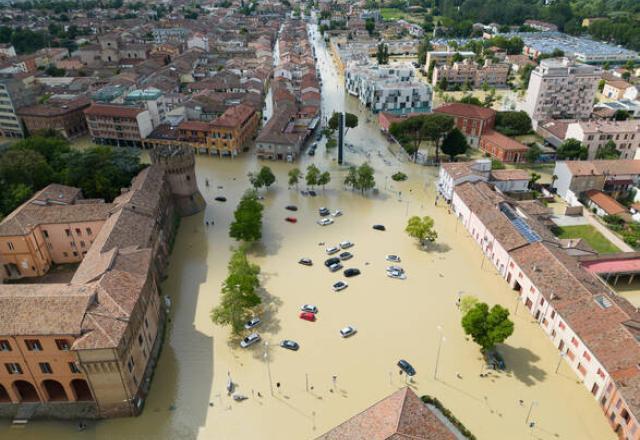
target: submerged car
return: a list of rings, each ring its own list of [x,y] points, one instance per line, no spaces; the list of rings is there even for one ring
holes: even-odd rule
[[[357,332],[357,330],[352,326],[347,326],[339,330],[341,336],[344,338],[351,336]]]
[[[330,272],[335,272],[343,268],[342,264],[338,263],[337,263],[330,266],[329,267]]]
[[[340,263],[340,259],[337,257],[333,257],[328,259],[324,261],[324,263],[326,267],[331,267],[332,265]]]
[[[322,216],[328,216],[330,213],[329,209],[325,207],[321,207],[320,209],[319,207],[319,214]]]
[[[396,279],[402,279],[402,280],[406,279],[406,274],[401,272],[395,271],[388,271],[386,272],[388,277]]]
[[[323,218],[319,220],[318,219],[317,223],[322,226],[330,225],[334,223],[332,219],[330,218]]]
[[[261,321],[258,317],[254,317],[245,323],[244,327],[245,329],[249,329],[253,328],[257,326],[261,323]]]
[[[349,252],[343,252],[339,254],[339,257],[341,261],[345,261],[349,259],[353,258],[353,254],[352,254]]]
[[[396,255],[386,255],[385,260],[386,258],[386,261],[394,263],[400,263],[401,261],[400,257]]]
[[[308,312],[303,312],[299,314],[300,319],[301,319],[313,322],[316,320],[316,316],[314,313]]]
[[[314,314],[318,313],[318,309],[315,305],[305,304],[301,306],[301,311],[306,312],[312,313]]]
[[[341,248],[342,249],[346,249],[350,248],[354,246],[354,243],[353,243],[349,241],[342,241],[344,242],[340,242],[339,245]]]
[[[213,200],[221,202],[226,202],[227,200],[227,198],[223,196],[218,196]]]
[[[334,211],[331,215],[334,217],[338,217],[343,215],[343,211],[339,209],[338,209]]]
[[[297,223],[297,218],[295,217],[287,217],[286,216],[285,221],[292,223]]]
[[[286,340],[281,341],[280,346],[289,350],[296,351],[299,349],[299,344],[296,342],[292,340],[284,339]]]
[[[246,348],[253,344],[257,342],[261,339],[260,335],[257,333],[253,333],[245,337],[240,343],[241,348]]]
[[[339,281],[335,283],[334,283],[332,287],[333,290],[337,292],[346,289],[348,286],[348,284],[343,281]]]
[[[380,224],[376,224],[371,227],[375,230],[382,231],[386,231],[386,229],[384,225]]]
[[[349,268],[344,271],[344,276],[347,277],[353,277],[361,274],[360,270],[356,268]]]
[[[307,266],[312,266],[313,264],[311,259],[307,258],[301,258],[298,262],[299,264]]]
[[[298,209],[298,207],[294,205],[288,205],[284,208],[287,210],[292,211],[297,211]]]
[[[329,247],[325,249],[326,253],[329,255],[335,254],[335,253],[339,252],[340,248],[336,246],[334,247]]]
[[[409,376],[413,376],[417,373],[416,372],[412,365],[407,361],[403,359],[402,359],[398,361],[397,366],[404,372]]]

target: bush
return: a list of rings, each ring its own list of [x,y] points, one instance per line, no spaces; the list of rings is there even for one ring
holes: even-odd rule
[[[430,404],[436,407],[468,440],[476,440],[476,438],[445,406],[436,398],[428,395],[425,395],[420,398],[426,404]]]
[[[494,170],[505,169],[506,167],[503,162],[497,159],[491,159],[491,169]]]
[[[392,180],[396,181],[405,181],[409,178],[408,177],[405,173],[399,171],[395,173],[391,176]]]
[[[612,225],[623,225],[624,221],[620,216],[616,215],[606,215],[602,218],[607,224]]]

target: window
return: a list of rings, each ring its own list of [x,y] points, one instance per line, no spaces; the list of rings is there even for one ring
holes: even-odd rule
[[[621,407],[622,402],[620,398],[619,398],[616,403],[615,408],[618,409]]]
[[[72,248],[76,248],[77,246],[75,242],[76,241],[72,241],[70,244]]]
[[[0,351],[12,351],[9,341],[5,340],[0,340]]]
[[[135,361],[134,363],[133,357],[130,357],[130,358],[127,364],[129,370],[131,373],[133,368],[135,365]]]
[[[82,233],[81,229],[77,228],[75,228],[75,231],[77,235],[81,236],[82,234]]]
[[[92,229],[90,228],[86,228],[86,231],[87,235],[92,235]]]
[[[22,369],[19,363],[5,363],[5,366],[9,374],[15,375],[16,374],[22,374]]]
[[[52,374],[52,369],[49,363],[45,362],[40,362],[39,365],[40,369],[43,374]]]
[[[144,321],[145,327],[146,328],[148,328],[149,327],[148,320],[146,317]]]
[[[143,343],[143,339],[142,334],[139,334],[138,339],[139,345],[142,345]]]
[[[574,337],[572,337],[571,342],[575,347],[578,347],[579,344],[577,339]]]
[[[25,339],[25,344],[28,350],[31,351],[42,351],[42,347],[40,341],[36,339],[27,339],[26,341]]]
[[[13,250],[15,249],[13,243],[9,241],[8,240],[7,245],[9,249],[9,250]]]
[[[603,379],[605,378],[605,374],[599,367],[597,371],[598,376],[599,376]]]
[[[80,246],[83,248],[87,247],[86,246],[84,241],[82,239],[80,242]]]
[[[49,235],[47,230],[43,230],[43,234],[45,238],[49,238]]]
[[[565,324],[562,322],[559,323],[559,328],[563,330],[566,328]]]
[[[77,257],[78,256],[78,252],[74,251],[73,254],[74,257]]]
[[[590,354],[586,351],[584,351],[583,354],[583,358],[584,358],[588,361],[592,360],[591,359],[591,358]]]
[[[70,348],[68,341],[64,339],[56,339],[55,341],[57,346],[59,350],[64,351],[68,351]]]
[[[65,229],[65,233],[68,238],[71,234],[71,233],[70,229]]]
[[[80,373],[80,369],[79,368],[75,362],[70,362],[68,363],[71,373],[76,374]]]
[[[67,252],[63,252],[63,255],[65,258],[68,257],[68,253]]]
[[[551,315],[551,319],[554,319],[556,314],[554,309],[553,311],[552,309]]]

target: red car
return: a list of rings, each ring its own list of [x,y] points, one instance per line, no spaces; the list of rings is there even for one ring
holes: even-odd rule
[[[287,217],[284,219],[288,222],[293,223],[297,223],[297,218],[295,217]]]
[[[314,313],[308,312],[303,312],[299,314],[300,319],[301,319],[313,322],[316,320],[316,317]]]

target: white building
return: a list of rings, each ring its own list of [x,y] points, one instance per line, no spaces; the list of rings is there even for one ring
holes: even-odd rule
[[[431,111],[432,99],[432,88],[423,82],[415,80],[415,69],[409,65],[381,66],[363,65],[350,65],[347,69],[345,77],[346,88],[349,94],[358,97],[361,103],[376,113],[382,111],[395,113],[426,112]]]
[[[206,52],[209,52],[209,40],[206,34],[199,32],[195,32],[187,41],[187,49],[197,48],[201,49]]]
[[[544,59],[539,66],[532,71],[525,102],[523,108],[531,118],[535,129],[538,123],[546,119],[565,118],[587,119],[591,114],[599,80],[602,72],[600,68],[576,63],[567,58]]]
[[[613,141],[620,152],[620,159],[635,159],[640,145],[640,121],[631,119],[624,121],[601,120],[579,121],[568,125],[565,139],[573,138],[579,141],[588,148],[588,160],[595,159],[598,149],[603,148],[608,141]]]
[[[149,112],[153,128],[157,127],[165,121],[167,109],[164,98],[164,94],[159,89],[153,88],[135,90],[128,94],[124,99],[125,104],[139,105],[143,106]]]
[[[476,54],[471,51],[429,51],[426,56],[425,69],[428,69],[433,62],[437,66],[445,64],[451,64],[456,54],[457,54],[464,59],[471,58],[475,58]]]

